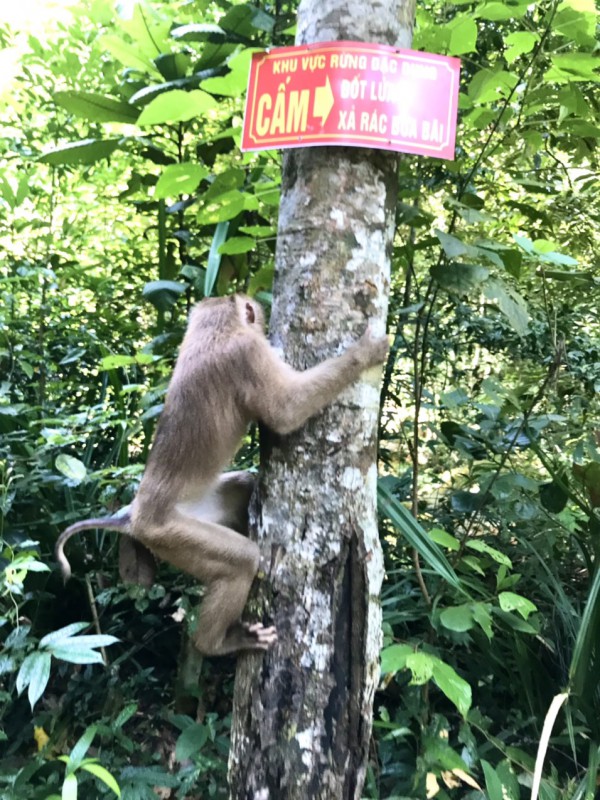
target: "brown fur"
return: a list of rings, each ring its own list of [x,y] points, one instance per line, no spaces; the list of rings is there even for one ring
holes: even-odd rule
[[[275,629],[258,623],[246,625],[240,619],[259,561],[258,545],[245,537],[247,506],[253,486],[253,477],[243,473],[219,473],[232,460],[250,421],[260,421],[280,435],[291,432],[332,401],[366,369],[384,361],[388,347],[387,338],[374,338],[369,330],[341,356],[329,359],[305,372],[298,372],[282,362],[264,336],[264,315],[259,305],[243,295],[204,300],[193,309],[177,360],[145,473],[127,519],[119,524],[111,517],[105,525],[125,532],[159,557],[200,579],[206,586],[195,639],[198,649],[207,654],[220,654],[243,649],[267,649],[276,639]],[[85,521],[68,528],[57,541],[56,553],[64,573],[69,565],[63,553],[64,542],[73,534],[90,527],[98,527],[99,520]]]

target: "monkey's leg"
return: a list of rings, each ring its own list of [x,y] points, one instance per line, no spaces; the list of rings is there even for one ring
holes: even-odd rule
[[[178,504],[179,510],[185,515],[201,521],[215,523],[231,529],[246,536],[248,532],[248,507],[251,496],[256,484],[257,475],[244,471],[231,471],[220,475],[211,491],[202,495],[200,500],[187,500]]]
[[[144,540],[160,558],[193,575],[205,584],[206,590],[200,610],[198,624],[194,638],[197,649],[208,655],[226,654],[241,649],[267,649],[276,639],[275,628],[266,628],[260,623],[248,625],[241,622],[241,616],[259,564],[259,550],[256,544],[227,527],[203,520],[176,514],[166,527],[153,531],[145,530]]]
[[[240,620],[253,579],[246,580],[239,576],[237,578],[217,580],[208,585],[200,610],[197,628],[194,638],[195,645],[202,652],[209,655],[221,655],[242,650],[267,650],[277,639],[275,627],[266,627],[259,623],[245,623]],[[215,626],[215,620],[221,618],[222,622],[225,607],[229,610],[228,619],[230,623],[224,631],[221,625]]]
[[[129,536],[121,536],[119,543],[119,572],[121,580],[125,583],[138,584],[148,589],[154,584],[157,568],[156,560],[153,554],[139,541]]]
[[[219,510],[212,521],[230,528],[247,537],[248,531],[248,508],[251,496],[256,485],[257,477],[254,473],[243,471],[224,472],[220,477],[215,491],[219,499],[218,505]]]

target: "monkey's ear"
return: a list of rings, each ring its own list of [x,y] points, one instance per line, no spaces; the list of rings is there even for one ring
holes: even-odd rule
[[[245,306],[246,320],[247,324],[254,324],[255,320],[255,311],[251,303],[246,302]]]

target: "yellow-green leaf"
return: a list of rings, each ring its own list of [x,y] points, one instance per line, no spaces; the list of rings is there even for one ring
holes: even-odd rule
[[[138,119],[138,125],[143,126],[186,121],[199,116],[217,107],[217,103],[212,96],[200,90],[194,90],[187,92],[179,89],[175,89],[157,96],[144,108]]]

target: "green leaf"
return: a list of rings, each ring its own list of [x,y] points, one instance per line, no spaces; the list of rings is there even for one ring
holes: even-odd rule
[[[473,260],[484,258],[499,267],[503,267],[503,262],[501,258],[492,248],[467,244],[455,236],[446,233],[436,228],[435,233],[449,260],[453,260],[460,256],[466,256]]]
[[[90,623],[86,622],[76,622],[63,627],[44,636],[40,642],[40,647],[47,647],[66,640],[82,630],[90,627]]]
[[[583,271],[564,271],[544,269],[544,276],[552,280],[571,282],[576,285],[597,286],[597,281],[594,275]]]
[[[118,26],[133,39],[136,49],[150,60],[154,59],[169,50],[170,46],[169,35],[171,24],[169,20],[161,18],[158,14],[152,14],[151,9],[140,2],[136,2],[133,7],[133,14],[127,19],[119,18]]]
[[[61,645],[52,646],[51,652],[54,657],[60,660],[76,664],[103,664],[103,659],[101,653],[87,648],[80,648]]]
[[[179,89],[175,89],[155,97],[142,111],[138,120],[138,125],[143,126],[177,122],[190,120],[218,107],[217,103],[212,96],[198,89],[187,92]]]
[[[176,744],[175,757],[180,762],[184,761],[196,754],[201,750],[208,738],[208,729],[206,725],[195,723],[185,729],[179,737]]]
[[[97,725],[90,725],[84,732],[72,749],[69,755],[69,766],[71,770],[75,770],[80,765],[86,754],[96,734],[97,729]]]
[[[448,54],[452,56],[457,56],[466,53],[475,51],[478,31],[476,23],[470,14],[459,14],[446,26],[450,33],[450,37],[448,50]]]
[[[569,672],[570,684],[577,699],[578,704],[588,710],[590,702],[598,688],[598,642],[600,638],[600,570],[596,569],[585,605],[574,647]]]
[[[131,702],[121,711],[114,722],[113,727],[115,729],[120,729],[128,720],[134,716],[138,709],[139,705],[137,702]]]
[[[519,616],[517,616],[511,612],[506,612],[497,607],[493,609],[493,614],[500,619],[504,625],[518,632],[534,636],[539,634],[539,629],[524,620]]]
[[[6,654],[2,654],[0,657],[0,676],[2,676],[15,671],[16,667],[16,662],[14,658]]]
[[[106,140],[86,139],[78,142],[59,145],[45,152],[37,159],[41,162],[56,166],[61,165],[91,164],[104,158],[108,158],[121,143],[123,139],[110,139]]]
[[[93,763],[84,763],[81,768],[92,774],[104,783],[119,797],[121,796],[121,791],[117,782],[110,772],[99,764]]]
[[[517,249],[505,249],[500,254],[503,265],[509,274],[518,279],[520,278],[523,259],[522,253]]]
[[[274,276],[274,266],[272,263],[261,267],[250,279],[248,286],[248,292],[252,297],[261,290],[270,292],[272,288]]]
[[[253,37],[255,30],[260,30],[268,33],[272,31],[275,21],[273,17],[255,6],[248,4],[240,4],[230,8],[224,17],[219,20],[220,26],[227,32],[234,34],[238,37],[249,38]]]
[[[110,355],[102,358],[99,364],[99,368],[102,370],[108,370],[130,366],[136,362],[135,356],[117,355]]]
[[[126,766],[121,770],[120,775],[122,782],[130,784],[128,793],[128,797],[132,800],[150,800],[153,796],[153,789],[157,786],[176,789],[181,787],[181,775],[168,773],[164,768]]]
[[[224,76],[205,79],[202,83],[202,89],[213,95],[238,98],[242,97],[245,93],[248,81],[248,75],[244,76],[240,73],[234,73],[232,72]]]
[[[109,53],[117,60],[125,66],[132,68],[142,73],[154,75],[155,77],[160,78],[160,73],[154,65],[152,58],[145,54],[143,48],[133,44],[129,44],[118,36],[113,34],[106,34],[98,39],[100,47]]]
[[[513,3],[495,2],[486,2],[475,7],[475,16],[485,20],[496,21],[519,19],[526,15],[529,4],[528,2]]]
[[[227,239],[219,248],[219,253],[222,255],[230,255],[246,253],[254,249],[256,245],[256,241],[252,238],[248,237],[240,236]]]
[[[468,293],[479,285],[489,277],[489,271],[483,266],[455,263],[451,264],[441,264],[435,265],[430,268],[430,275],[437,281],[441,287],[449,292],[456,293],[463,295]]]
[[[46,688],[50,674],[51,658],[49,653],[37,651],[28,655],[24,660],[17,675],[16,686],[18,694],[21,694],[24,689],[28,687],[28,697],[30,704],[32,710]]]
[[[140,105],[144,107],[147,105],[156,97],[176,89],[185,89],[186,87],[195,88],[197,81],[191,78],[183,78],[170,81],[166,81],[162,83],[143,87],[132,95],[129,101],[132,105]],[[159,163],[166,163],[164,162],[156,162]]]
[[[15,193],[9,181],[4,175],[0,175],[0,196],[7,202],[9,206],[13,209],[17,206],[17,202]]]
[[[186,79],[186,74],[192,65],[192,60],[190,55],[182,53],[164,53],[155,59],[155,63],[161,74],[166,81],[180,81]]]
[[[583,46],[594,46],[596,42],[595,36],[597,15],[594,0],[565,0],[559,6],[551,24],[554,31]]]
[[[470,248],[458,238],[452,235],[446,233],[438,229],[435,229],[435,234],[448,258],[452,260],[467,253]]]
[[[94,635],[86,635],[63,639],[51,644],[46,644],[46,647],[55,658],[72,663],[85,664],[102,663],[103,659],[101,654],[97,652],[94,648],[106,647],[119,641],[115,636],[100,634]]]
[[[502,782],[491,765],[483,759],[481,759],[481,764],[483,769],[487,792],[490,800],[508,800],[508,797],[505,796],[503,792]]]
[[[447,629],[457,632],[464,632],[470,630],[474,625],[471,607],[468,603],[462,605],[449,608],[443,610],[440,615],[440,620]]]
[[[381,653],[381,674],[395,673],[406,668],[406,659],[414,652],[414,648],[409,645],[403,644],[393,644],[383,649]]]
[[[205,70],[222,67],[227,58],[233,54],[237,49],[239,44],[225,41],[214,43],[210,41],[204,45],[200,59],[195,66],[197,73]]]
[[[547,252],[539,255],[540,260],[560,266],[575,266],[579,263],[577,260],[569,256],[556,252]],[[576,275],[578,273],[571,273],[572,275]]]
[[[483,103],[496,103],[503,98],[508,98],[511,92],[517,84],[518,77],[498,67],[494,69],[485,68],[478,71],[470,81],[468,89],[468,96],[472,102]]]
[[[509,759],[499,763],[496,767],[496,776],[500,779],[502,787],[502,796],[503,800],[520,800],[521,795],[519,783],[517,777],[513,771]]]
[[[524,336],[527,331],[529,320],[529,315],[526,302],[522,296],[505,284],[499,279],[490,278],[484,282],[483,287],[484,295],[489,299],[496,302],[500,310],[505,316],[510,324],[517,334]]]
[[[539,35],[526,31],[512,32],[506,36],[504,41],[507,46],[505,53],[505,58],[509,64],[513,62],[521,55],[531,52],[539,39]]]
[[[17,557],[10,566],[13,569],[25,570],[33,572],[47,572],[51,570],[47,565],[38,561],[34,558],[26,556],[28,557]]]
[[[0,415],[12,417],[18,416],[23,409],[22,404],[17,404],[15,405],[0,405]]]
[[[550,240],[544,239],[536,239],[532,244],[532,253],[538,256],[540,260],[559,266],[577,266],[578,260],[569,256],[556,251],[556,243]]]
[[[468,568],[482,576],[485,576],[486,572],[482,569],[480,560],[473,556],[467,555],[462,557],[461,561],[461,565]]]
[[[454,551],[458,551],[460,548],[460,543],[455,537],[443,530],[438,528],[434,528],[428,531],[429,537],[435,542],[440,545]]]
[[[175,305],[179,296],[185,292],[187,288],[187,284],[166,280],[160,280],[146,283],[142,291],[142,296],[155,306],[160,311],[165,311]]]
[[[456,707],[464,718],[467,714],[472,702],[472,694],[470,685],[462,678],[458,674],[452,667],[436,658],[433,665],[433,679],[439,688]]]
[[[175,197],[181,194],[190,194],[194,192],[200,183],[209,173],[208,169],[202,165],[189,162],[167,165],[163,170],[156,185],[154,193],[155,199],[163,199],[169,197]]]
[[[507,567],[512,569],[512,563],[509,557],[503,553],[487,544],[487,543],[478,539],[471,539],[466,542],[466,547],[479,552],[488,554],[494,561]]]
[[[472,604],[471,608],[475,622],[482,628],[489,640],[491,640],[493,636],[491,612],[491,604],[481,602]]]
[[[236,167],[232,167],[216,175],[211,185],[206,192],[205,197],[208,200],[214,200],[220,197],[234,189],[238,189],[243,186],[245,179],[245,173],[243,169]]]
[[[241,52],[234,55],[228,60],[227,65],[230,72],[224,76],[208,78],[202,82],[202,89],[213,94],[232,97],[240,97],[245,94],[248,83],[248,78],[252,54],[256,52],[260,52],[258,48],[246,48]]]
[[[219,43],[225,41],[226,37],[226,33],[219,25],[210,23],[192,23],[176,27],[171,32],[172,37],[177,40],[181,41],[204,42],[209,41],[215,43]]]
[[[209,297],[212,293],[218,274],[221,262],[221,257],[220,248],[226,239],[230,222],[222,221],[217,224],[213,237],[207,261],[207,265],[205,277],[204,296]]]
[[[238,228],[240,232],[259,239],[270,238],[274,238],[276,231],[273,225],[242,225]]]
[[[105,647],[118,642],[120,640],[112,635],[104,634],[91,634],[85,635],[77,636],[60,641],[58,645],[66,649],[72,648],[75,649],[82,647],[90,648]]]
[[[240,192],[236,190],[232,190],[219,196],[218,198],[205,203],[198,213],[197,218],[197,222],[202,225],[215,224],[233,219],[239,215],[244,210],[245,204],[245,196]]]
[[[406,659],[406,668],[411,671],[411,685],[424,685],[433,677],[435,657],[421,651],[417,652],[412,652]]]
[[[54,100],[71,113],[93,122],[112,122],[135,123],[140,112],[131,105],[110,97],[90,92],[70,90],[72,91],[60,91],[53,94]]]
[[[534,246],[532,241],[526,237],[517,234],[513,234],[513,238],[516,243],[527,253],[531,255],[535,254]]]
[[[430,567],[444,580],[463,594],[468,594],[443,552],[430,538],[427,533],[404,506],[394,497],[384,483],[378,482],[378,502],[381,513],[389,518],[397,529],[404,535],[412,547],[416,549]]]
[[[78,792],[78,785],[76,776],[73,774],[68,774],[63,783],[62,791],[61,796],[61,800],[77,800]]]
[[[515,593],[509,592],[501,592],[498,596],[499,604],[501,609],[506,612],[515,611],[521,615],[526,620],[532,612],[537,611],[537,607],[529,600]]]
[[[80,460],[65,454],[59,454],[55,461],[55,465],[56,469],[68,478],[74,485],[78,485],[86,480],[87,476],[87,468]]]
[[[600,81],[600,75],[597,71],[600,67],[599,61],[596,54],[590,54],[579,52],[574,52],[566,54],[560,54],[551,56],[552,65],[546,72],[543,78],[544,82],[549,82],[564,83],[578,81],[583,81],[596,82]]]
[[[559,122],[563,122],[565,118],[571,115],[584,119],[589,116],[589,105],[581,89],[575,85],[571,84],[560,89],[558,93],[558,102],[560,103]]]

